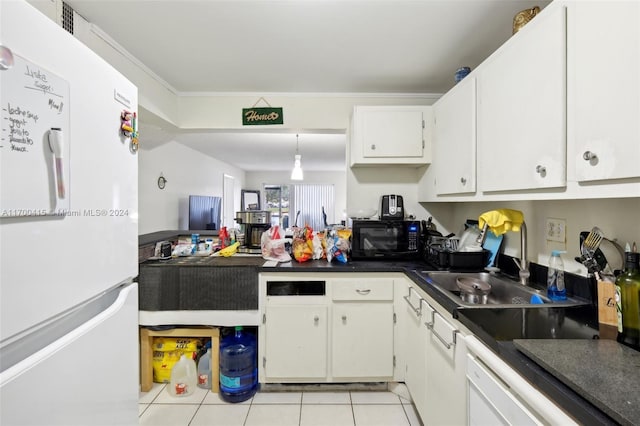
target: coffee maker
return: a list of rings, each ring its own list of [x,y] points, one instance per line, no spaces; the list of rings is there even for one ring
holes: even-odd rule
[[[244,234],[244,241],[238,249],[239,252],[246,253],[261,254],[261,239],[263,232],[267,230],[271,227],[270,218],[270,212],[266,211],[259,211],[253,210],[251,211],[242,211],[236,212],[235,220],[240,226],[240,230],[241,234]]]

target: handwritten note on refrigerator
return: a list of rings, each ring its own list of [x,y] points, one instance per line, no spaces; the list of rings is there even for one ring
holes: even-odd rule
[[[69,210],[70,144],[69,87],[68,82],[52,72],[14,53],[14,67],[0,72],[0,218],[9,217],[25,217],[63,214]]]

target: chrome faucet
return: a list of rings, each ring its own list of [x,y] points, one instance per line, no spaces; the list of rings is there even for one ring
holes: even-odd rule
[[[527,230],[525,222],[523,221],[520,227],[521,241],[521,255],[519,260],[513,259],[519,269],[519,277],[521,285],[528,285],[530,274],[528,267],[527,254]]]

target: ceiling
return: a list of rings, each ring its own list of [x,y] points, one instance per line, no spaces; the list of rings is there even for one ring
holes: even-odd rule
[[[513,16],[519,11],[535,5],[546,6],[550,1],[511,0],[132,0],[65,0],[76,12],[98,27],[150,69],[176,93],[204,92],[265,94],[269,93],[442,94],[453,86],[455,70],[461,66],[475,67],[511,36]],[[290,169],[295,148],[295,133],[300,132],[300,149],[305,170],[344,169],[345,135],[327,134],[301,129],[283,132],[183,132],[151,117],[145,122],[145,113],[140,111],[141,146],[153,147],[172,139],[249,171]]]

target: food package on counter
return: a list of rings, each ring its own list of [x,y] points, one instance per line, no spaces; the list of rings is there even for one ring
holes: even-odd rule
[[[286,244],[287,242],[291,243],[291,239],[287,239],[283,238],[283,234],[279,226],[274,226],[263,232],[261,239],[261,249],[262,255],[265,260],[271,260],[281,262],[287,262],[291,261],[291,257],[286,248]]]
[[[172,255],[173,256],[189,256],[193,253],[195,245],[188,243],[190,244],[177,244],[173,250]]]
[[[326,247],[326,256],[328,261],[330,262],[334,259],[342,263],[347,263],[348,259],[348,255],[350,248],[349,238],[350,236],[350,231],[346,233],[339,230],[330,230],[325,237]]]
[[[159,383],[170,383],[171,370],[183,354],[188,358],[196,360],[198,352],[198,348],[203,345],[200,339],[186,338],[177,338],[157,337],[153,339],[153,360],[152,364],[153,368],[153,381]]]
[[[292,245],[292,249],[294,257],[298,262],[304,262],[313,259],[321,259],[324,253],[321,242],[317,235],[309,225],[307,225],[303,228],[295,229]]]

